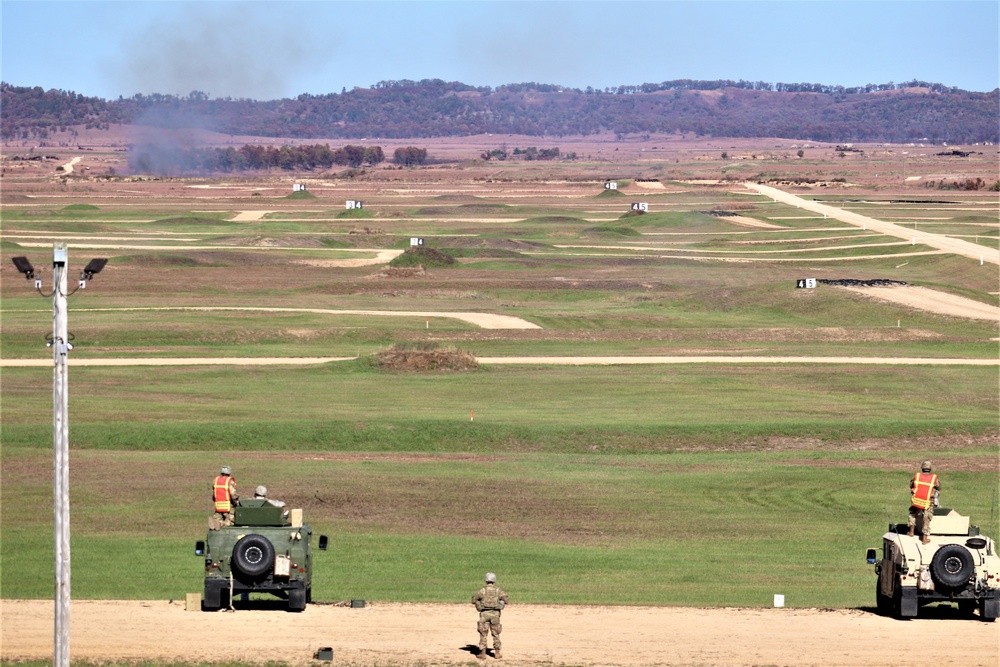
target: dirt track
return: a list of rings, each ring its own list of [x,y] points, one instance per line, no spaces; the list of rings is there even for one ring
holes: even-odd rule
[[[649,608],[641,607],[513,606],[503,612],[505,665],[627,665],[860,667],[909,664],[919,650],[919,663],[945,667],[995,667],[1000,653],[1000,624],[960,618],[950,609],[929,612],[928,617],[902,622],[860,610]],[[299,615],[272,608],[211,613],[187,612],[180,601],[75,601],[72,606],[70,647],[72,659],[96,661],[119,659],[285,661],[290,663],[321,665],[311,658],[319,647],[333,647],[335,665],[447,665],[476,663],[468,649],[478,642],[472,605],[446,604],[374,604],[361,609],[329,605],[312,605]],[[53,652],[53,602],[2,600],[2,659],[51,657]],[[238,638],[219,653],[219,637]]]
[[[850,291],[873,298],[898,304],[910,308],[941,314],[973,319],[981,319],[1000,322],[1000,308],[970,299],[926,288],[913,286],[903,287],[840,287]]]
[[[956,238],[915,230],[800,197],[772,187],[752,183],[748,183],[747,187],[778,201],[818,213],[824,213],[832,218],[901,238],[913,241],[951,253],[967,257],[979,261],[1000,264],[1000,250],[983,246]]]
[[[90,309],[94,311],[165,310],[188,311],[245,311],[258,312],[304,312],[337,316],[342,315],[388,316],[425,318],[449,318],[461,320],[485,329],[538,329],[542,327],[518,317],[489,313],[459,312],[411,311],[362,310],[306,308],[202,306],[184,307],[124,308]]]

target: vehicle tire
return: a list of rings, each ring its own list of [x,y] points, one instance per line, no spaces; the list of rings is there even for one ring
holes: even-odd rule
[[[221,601],[218,595],[211,594],[209,590],[206,588],[201,605],[202,611],[218,611],[221,607]]]
[[[981,620],[988,622],[994,622],[1000,613],[1000,593],[994,591],[993,595],[988,598],[980,598],[979,603],[979,612]]]
[[[960,614],[968,616],[974,615],[977,605],[977,601],[973,599],[968,600],[959,600],[957,604]]]
[[[266,537],[256,534],[251,534],[245,536],[238,541],[234,547],[232,556],[234,569],[248,577],[255,578],[264,576],[273,568],[275,556],[274,547]]]
[[[902,620],[906,618],[902,615],[902,594],[901,587],[897,581],[894,582],[892,595],[890,601],[891,614],[894,618]]]
[[[965,547],[955,544],[948,544],[938,549],[931,560],[931,573],[933,578],[939,585],[949,588],[961,588],[967,584],[974,571],[974,563],[972,555]]]
[[[312,593],[311,586],[306,589],[306,603],[312,603]]]
[[[300,612],[304,610],[306,606],[306,589],[290,589],[288,597],[288,610],[291,612]]]
[[[892,611],[893,601],[892,597],[883,594],[881,591],[880,579],[876,579],[876,607],[878,615],[886,616],[890,615]]]

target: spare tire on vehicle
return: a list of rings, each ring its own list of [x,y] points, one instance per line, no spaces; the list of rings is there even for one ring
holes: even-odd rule
[[[974,562],[971,553],[963,546],[956,544],[948,544],[938,549],[931,560],[931,573],[933,578],[939,585],[950,588],[959,588],[967,584],[974,571]]]
[[[239,572],[251,578],[261,577],[271,571],[275,558],[275,553],[273,545],[266,537],[256,534],[249,534],[238,540],[233,550],[232,565]]]

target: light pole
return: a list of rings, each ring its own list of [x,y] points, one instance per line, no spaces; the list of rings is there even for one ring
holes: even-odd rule
[[[79,283],[72,293],[68,291],[68,249],[65,241],[53,244],[53,290],[51,294],[53,301],[53,331],[47,342],[53,349],[54,372],[53,380],[54,485],[55,604],[54,635],[54,666],[70,667],[70,604],[71,596],[69,480],[68,401],[68,383],[67,364],[68,352],[73,348],[68,331],[67,298],[79,289],[85,288],[87,280],[104,268],[107,259],[93,259],[81,274]],[[15,267],[29,279],[34,278],[36,290],[41,294],[42,281],[26,257],[13,257]]]

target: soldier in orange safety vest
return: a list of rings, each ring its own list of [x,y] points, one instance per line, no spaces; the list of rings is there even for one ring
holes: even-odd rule
[[[924,461],[921,465],[921,470],[915,474],[910,484],[911,496],[911,505],[909,509],[908,524],[908,535],[913,537],[918,518],[921,522],[922,542],[925,544],[929,543],[930,528],[934,508],[939,505],[938,497],[940,490],[940,483],[938,475],[932,473],[931,461]]]
[[[229,466],[222,466],[219,476],[215,477],[213,484],[213,499],[215,514],[214,518],[218,521],[219,525],[233,525],[233,509],[238,502],[239,497],[237,493],[236,482]]]

